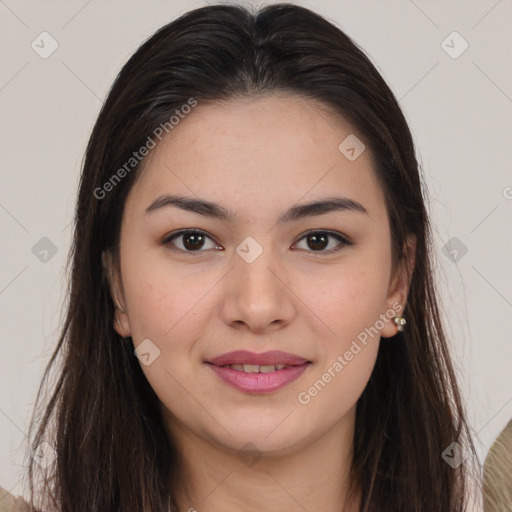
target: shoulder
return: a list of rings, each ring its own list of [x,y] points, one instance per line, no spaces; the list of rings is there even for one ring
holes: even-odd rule
[[[30,506],[23,498],[14,496],[0,486],[0,512],[30,512]]]

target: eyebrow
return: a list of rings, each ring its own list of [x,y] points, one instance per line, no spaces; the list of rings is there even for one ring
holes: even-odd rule
[[[219,204],[201,199],[175,195],[164,194],[155,199],[146,209],[144,215],[171,206],[179,208],[186,211],[213,218],[225,221],[230,221],[236,216],[231,212]],[[315,216],[335,211],[345,211],[356,212],[368,215],[366,208],[360,203],[351,199],[343,197],[327,197],[327,198],[293,206],[278,218],[278,223],[289,223],[303,218]]]

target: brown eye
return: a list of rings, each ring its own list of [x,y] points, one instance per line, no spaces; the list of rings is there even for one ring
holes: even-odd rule
[[[202,252],[209,249],[220,249],[220,247],[207,235],[204,232],[196,230],[184,230],[170,236],[163,240],[163,245],[173,245],[178,250],[185,252]],[[210,242],[210,246],[208,246],[208,242]]]
[[[196,250],[201,248],[204,244],[204,236],[201,234],[193,233],[189,233],[182,236],[183,244],[187,250]]]
[[[306,236],[308,247],[314,250],[321,250],[325,249],[328,245],[329,239],[328,241],[329,235],[322,233],[313,233]]]
[[[323,252],[328,253],[337,251],[347,245],[352,245],[352,243],[341,234],[327,231],[311,231],[302,237],[299,241],[306,240],[306,250],[309,250],[313,252]],[[333,246],[334,245],[329,243],[333,238],[339,242]],[[304,247],[300,248],[304,250]],[[324,249],[328,248],[328,250]]]

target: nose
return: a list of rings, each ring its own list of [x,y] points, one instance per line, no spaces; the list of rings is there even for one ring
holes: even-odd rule
[[[297,308],[295,302],[297,298],[288,284],[287,270],[274,252],[269,248],[265,248],[259,256],[253,261],[245,259],[237,253],[233,253],[233,268],[229,275],[225,284],[224,297],[221,312],[224,322],[233,327],[258,333],[274,332],[281,329],[292,321],[296,314]]]

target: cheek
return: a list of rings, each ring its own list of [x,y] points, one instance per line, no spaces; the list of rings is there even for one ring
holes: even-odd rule
[[[375,249],[371,251],[359,252],[357,258],[347,258],[346,264],[335,271],[328,279],[324,279],[311,297],[315,302],[312,308],[317,307],[319,314],[332,331],[329,336],[321,338],[323,353],[315,371],[299,397],[299,402],[311,412],[308,418],[322,418],[326,425],[331,425],[344,415],[354,406],[364,390],[373,370],[379,347],[380,315],[385,312],[390,259],[386,252]]]
[[[201,302],[209,288],[212,277],[209,272],[204,272],[199,276],[190,269],[177,270],[173,268],[165,254],[158,251],[143,251],[136,248],[127,246],[123,263],[123,279],[125,295],[130,313],[130,326],[133,339],[138,341],[147,338],[158,340],[163,343],[170,339],[174,338],[177,332],[189,334],[181,339],[193,338],[194,330],[200,326],[202,314]]]
[[[123,265],[123,280],[125,296],[130,314],[129,318],[131,333],[135,350],[145,340],[151,340],[149,351],[151,355],[150,364],[146,365],[141,359],[141,368],[151,386],[161,401],[173,410],[180,408],[180,404],[187,403],[189,397],[183,386],[188,382],[185,388],[190,388],[190,377],[196,374],[194,367],[196,363],[192,357],[194,344],[204,331],[208,318],[206,307],[212,307],[205,295],[215,281],[208,273],[200,278],[192,276],[188,272],[170,271],[169,261],[164,257],[151,258],[151,250],[145,253],[134,248],[127,248]]]
[[[359,261],[336,268],[333,272],[325,275],[320,279],[316,279],[314,288],[309,281],[309,289],[303,291],[308,306],[329,328],[329,335],[327,339],[332,340],[326,344],[326,349],[331,351],[333,346],[340,350],[361,332],[374,325],[380,314],[385,311],[388,279],[387,267],[381,263],[372,262],[359,257]]]
[[[296,398],[309,414],[304,415],[304,429],[313,428],[319,420],[324,426],[332,426],[354,406],[364,390],[373,370],[378,352],[380,338],[375,326],[383,310],[387,282],[386,273],[362,264],[360,269],[353,265],[350,271],[339,271],[312,295],[311,309],[317,308],[318,315],[329,326],[331,333],[317,338],[322,347],[316,367]]]
[[[164,336],[171,329],[176,321],[175,317],[179,314],[179,306],[184,304],[185,300],[179,301],[175,291],[154,267],[153,269],[139,269],[139,272],[124,280],[125,293],[130,314],[130,326],[134,342],[146,338],[161,340]]]

